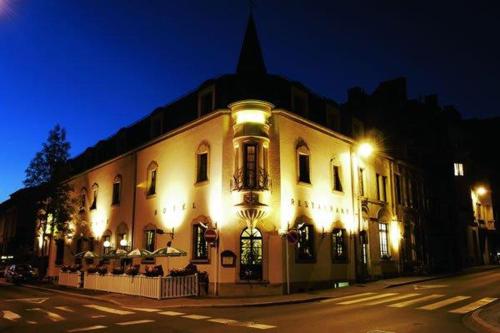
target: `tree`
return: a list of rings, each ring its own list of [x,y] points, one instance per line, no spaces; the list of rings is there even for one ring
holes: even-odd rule
[[[49,133],[47,141],[43,143],[42,150],[36,153],[26,170],[26,176],[24,183],[26,187],[38,187],[42,199],[38,201],[37,207],[38,211],[37,217],[43,237],[42,250],[50,256],[50,251],[53,238],[63,238],[69,230],[69,224],[75,212],[75,203],[71,196],[72,188],[66,181],[68,174],[68,163],[70,144],[66,139],[66,130],[57,124]],[[46,237],[49,241],[47,245]],[[48,245],[48,252],[46,249]]]

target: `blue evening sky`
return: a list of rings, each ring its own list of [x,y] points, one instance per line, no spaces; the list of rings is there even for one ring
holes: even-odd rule
[[[9,194],[21,187],[25,169],[53,126],[58,122],[67,130],[73,156],[125,126],[145,116],[156,107],[168,103],[194,89],[204,80],[225,73],[234,72],[248,14],[248,0],[203,0],[0,0],[0,201],[7,199]],[[345,100],[346,90],[356,84],[371,92],[380,81],[400,76],[407,76],[411,98],[438,92],[442,103],[456,105],[467,118],[499,115],[500,97],[498,91],[500,75],[498,34],[500,30],[498,1],[469,1],[465,2],[380,0],[376,1],[298,1],[256,0],[255,18],[268,70],[302,82],[317,92],[341,102]]]

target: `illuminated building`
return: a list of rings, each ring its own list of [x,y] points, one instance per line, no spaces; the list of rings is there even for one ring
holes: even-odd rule
[[[423,220],[428,209],[421,169],[386,154],[381,132],[364,132],[362,122],[354,117],[344,117],[336,103],[313,93],[301,84],[267,73],[252,17],[250,17],[236,72],[206,81],[195,91],[165,107],[158,108],[149,116],[89,149],[71,161],[74,174],[69,180],[80,206],[69,237],[53,243],[48,274],[57,275],[57,265],[74,262],[74,253],[90,250],[102,255],[111,249],[157,249],[168,244],[188,252],[186,257],[134,260],[143,264],[162,264],[165,271],[195,263],[199,270],[208,272],[211,292],[221,295],[282,294],[290,286],[292,291],[334,286],[357,280],[398,275],[406,268],[425,264]],[[204,242],[203,234],[207,228],[218,230],[218,247]],[[285,235],[293,229],[298,238],[298,244],[288,244]]]

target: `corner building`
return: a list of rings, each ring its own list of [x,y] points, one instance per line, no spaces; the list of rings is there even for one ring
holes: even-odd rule
[[[371,155],[362,151],[366,138],[345,128],[354,122],[347,118],[340,122],[340,113],[335,102],[316,95],[301,84],[267,73],[252,17],[250,17],[236,72],[206,81],[195,91],[167,106],[157,109],[149,116],[89,149],[70,162],[75,175],[69,179],[81,208],[72,224],[73,234],[64,239],[53,242],[51,251],[40,250],[43,236],[38,236],[36,247],[40,254],[50,255],[49,275],[57,275],[57,265],[74,263],[74,254],[86,250],[102,254],[115,248],[153,250],[169,245],[187,252],[186,256],[133,261],[142,265],[161,264],[165,272],[195,263],[200,271],[208,271],[210,293],[220,295],[248,295],[271,294],[338,286],[345,282],[400,274],[411,263],[422,263],[425,257],[418,211],[410,223],[401,202],[402,190],[397,179],[402,173],[409,172],[418,176],[419,170],[376,149]],[[218,236],[217,245],[208,244],[203,237],[206,229],[216,229]],[[297,239],[297,243],[287,242],[286,233]],[[110,261],[111,266],[120,264]]]

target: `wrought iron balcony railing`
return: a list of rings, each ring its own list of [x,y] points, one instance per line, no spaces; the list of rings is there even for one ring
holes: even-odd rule
[[[268,172],[262,168],[258,168],[255,174],[244,170],[243,168],[239,168],[232,177],[230,186],[232,191],[243,191],[247,190],[260,191],[266,191],[270,189],[270,178]]]

